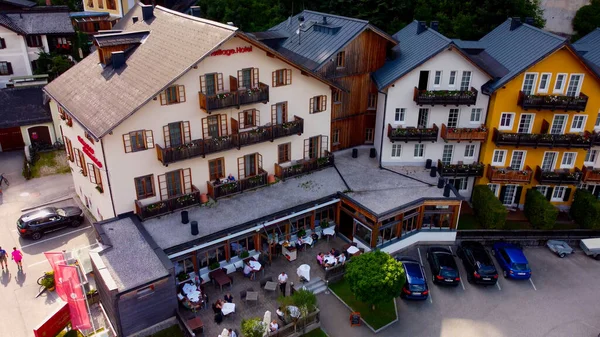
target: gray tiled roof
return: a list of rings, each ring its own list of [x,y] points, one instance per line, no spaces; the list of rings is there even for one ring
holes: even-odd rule
[[[0,3],[6,3],[11,5],[23,7],[24,8],[33,7],[37,5],[37,3],[33,1],[25,0],[0,0]]]
[[[53,121],[47,106],[44,102],[43,92],[41,87],[23,87],[21,88],[8,88],[0,90],[0,124],[0,129],[47,122]]]
[[[585,36],[572,45],[582,57],[594,65],[596,69],[600,66],[600,28],[596,28],[596,29]]]
[[[73,34],[74,32],[69,13],[64,11],[58,11],[56,12],[30,12],[8,13],[0,13],[0,24],[16,32],[26,34]]]
[[[146,40],[128,55],[125,66],[116,71],[110,66],[103,68],[98,65],[98,51],[93,53],[46,86],[44,90],[59,103],[94,135],[99,138],[106,134],[173,82],[222,43],[234,35],[236,28],[211,21],[192,17],[157,6],[154,9],[154,18],[146,22],[142,20],[141,7],[137,6],[131,14],[141,18],[138,22],[127,27],[125,32],[140,31],[151,31]]]

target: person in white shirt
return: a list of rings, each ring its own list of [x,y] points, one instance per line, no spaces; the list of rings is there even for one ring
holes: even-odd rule
[[[338,260],[337,258],[339,264],[344,264],[346,260],[346,258],[345,254],[342,253],[338,258]]]
[[[270,324],[270,328],[271,332],[274,332],[278,330],[278,324],[274,319]]]
[[[245,277],[249,277],[251,280],[253,275],[253,270],[251,266],[250,265],[249,261],[247,261],[244,267],[244,268],[243,272]]]
[[[282,310],[282,309],[281,305],[276,311],[276,313],[278,317],[282,322],[285,321],[285,314]]]
[[[229,337],[237,337],[237,335],[234,330],[230,329],[228,330],[229,332]]]
[[[286,272],[282,272],[278,277],[278,278],[280,289],[284,297],[286,294],[286,288],[288,277],[285,273]]]

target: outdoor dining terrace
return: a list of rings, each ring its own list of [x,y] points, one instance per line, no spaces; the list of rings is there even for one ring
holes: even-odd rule
[[[547,147],[551,148],[555,147],[576,148],[589,148],[592,144],[593,135],[589,133],[579,134],[558,134],[536,133],[511,133],[498,131],[495,127],[493,135],[493,140],[496,145],[506,145],[518,147],[521,146],[538,148],[536,147]]]
[[[334,165],[334,154],[328,151],[324,151],[323,157],[317,158],[307,158],[299,160],[284,164],[275,163],[275,176],[280,179],[284,180],[293,177],[305,174],[319,170],[324,168],[329,167]]]
[[[579,112],[581,111],[585,111],[589,97],[581,92],[578,96],[554,95],[540,95],[526,94],[520,90],[518,98],[518,105],[525,109],[549,110],[554,111],[554,110],[573,111]]]
[[[571,169],[567,169],[547,170],[549,171],[542,170],[540,166],[537,166],[535,174],[535,179],[541,184],[578,184],[583,176],[582,172],[577,168]]]
[[[138,200],[135,201],[135,207],[136,213],[141,220],[144,220],[158,216],[174,212],[174,211],[200,204],[200,192],[196,186],[192,185],[192,189],[191,193],[175,196],[167,199],[144,205]]]
[[[402,128],[395,128],[388,124],[388,137],[392,143],[395,141],[402,141],[406,142],[411,141],[416,141],[420,142],[425,141],[430,141],[434,142],[437,141],[438,133],[438,127],[434,123],[432,128],[416,128],[412,127]]]
[[[582,170],[583,178],[582,176],[582,181],[586,183],[596,183],[600,182],[600,169],[596,169],[590,166],[591,167],[584,166]]]
[[[527,165],[524,170],[514,170],[509,167],[505,168],[494,167],[488,164],[487,176],[491,183],[522,183],[526,184],[530,183],[533,176],[533,170]]]
[[[414,101],[419,105],[432,105],[430,106],[441,105],[445,106],[448,105],[467,105],[467,106],[476,104],[478,93],[476,89],[472,87],[468,90],[463,91],[457,90],[420,90],[415,86],[413,97]]]
[[[269,100],[269,86],[261,82],[254,88],[243,88],[235,90],[226,91],[209,95],[203,92],[199,91],[199,102],[200,108],[210,114],[211,112],[216,110],[234,107],[238,108],[242,105],[257,103],[267,103]]]
[[[222,181],[221,183],[217,184],[211,181],[207,181],[208,195],[212,198],[216,200],[220,198],[231,196],[240,193],[258,188],[267,185],[267,177],[268,173],[261,168],[258,173],[258,174],[235,181]]]
[[[483,177],[484,164],[475,162],[471,164],[463,164],[461,161],[457,164],[445,164],[440,160],[438,160],[438,171],[440,176],[447,177]]]
[[[475,128],[450,128],[443,124],[442,124],[440,136],[443,139],[447,141],[458,141],[456,142],[465,141],[471,142],[474,141],[485,141],[488,133],[488,129],[483,125],[479,127]]]

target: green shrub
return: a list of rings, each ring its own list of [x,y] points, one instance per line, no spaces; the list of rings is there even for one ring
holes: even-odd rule
[[[506,221],[506,217],[508,212],[505,207],[493,193],[487,185],[478,185],[473,188],[472,201],[473,207],[478,220],[482,227],[490,229],[502,229]]]
[[[315,295],[311,291],[303,289],[294,292],[293,296],[279,296],[278,300],[282,306],[286,307],[291,305],[300,308],[306,308],[308,312],[313,312],[317,307],[317,300]]]
[[[600,203],[596,197],[590,192],[584,189],[577,189],[574,195],[574,199],[570,209],[570,215],[582,228],[591,229],[600,229]]]
[[[545,196],[536,189],[529,189],[526,194],[524,210],[525,215],[533,226],[538,229],[552,229],[555,225],[559,210],[548,201]]]
[[[243,319],[241,323],[241,332],[244,337],[262,337],[267,329],[266,325],[261,319],[257,317],[258,318]]]
[[[578,9],[572,21],[572,25],[576,33],[572,38],[572,42],[577,40],[591,32],[600,24],[600,0],[591,0],[590,3]]]

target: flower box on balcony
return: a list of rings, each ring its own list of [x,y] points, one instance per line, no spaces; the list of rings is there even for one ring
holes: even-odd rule
[[[476,103],[478,92],[476,89],[472,88],[469,90],[459,91],[461,90],[419,90],[416,86],[414,89],[414,96],[413,98],[416,103],[420,105],[459,105],[472,105]]]
[[[535,95],[525,94],[523,91],[519,92],[518,104],[525,109],[549,110],[580,111],[585,111],[589,97],[582,93],[578,96],[554,95]]]
[[[447,141],[470,141],[485,141],[487,137],[488,129],[483,124],[479,127],[475,128],[449,128],[443,123],[440,137]]]
[[[582,172],[583,174],[582,181],[587,183],[591,182],[596,183],[600,182],[600,169],[596,169],[592,167],[588,167],[584,166]]]
[[[437,141],[438,128],[434,123],[432,128],[394,128],[388,123],[388,137],[392,142],[397,141],[416,141],[420,142],[425,141],[430,141],[434,142]]]

